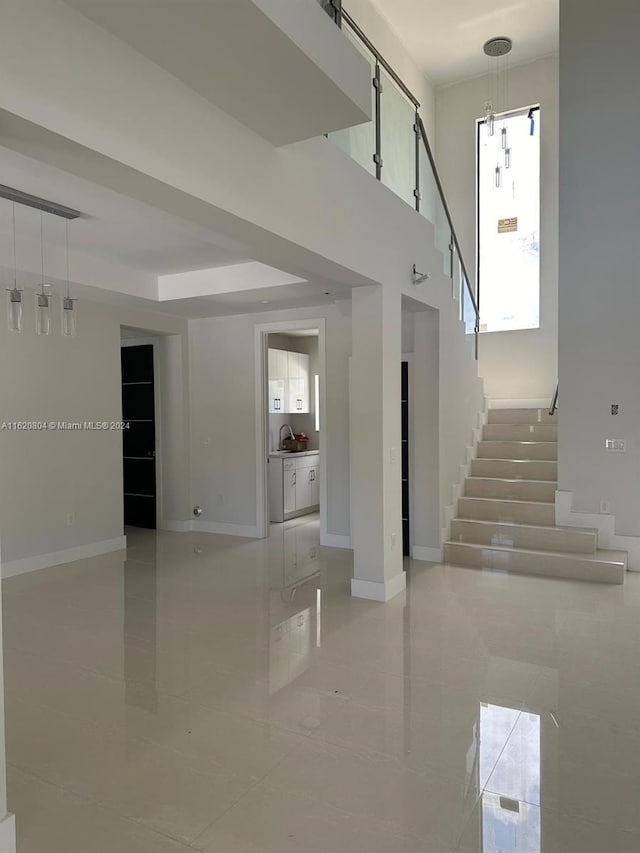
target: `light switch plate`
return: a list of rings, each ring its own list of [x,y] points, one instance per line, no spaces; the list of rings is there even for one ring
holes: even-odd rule
[[[626,440],[622,439],[605,439],[605,448],[607,451],[620,452],[626,452]]]

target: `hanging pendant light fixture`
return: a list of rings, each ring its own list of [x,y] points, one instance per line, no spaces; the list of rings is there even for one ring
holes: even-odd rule
[[[509,107],[508,86],[508,56],[513,47],[511,39],[503,35],[489,40],[484,45],[483,50],[488,59],[488,98],[485,104],[485,121],[489,138],[496,136],[495,124],[506,113]],[[499,140],[499,151],[504,152],[504,164],[506,169],[511,168],[511,149],[509,144],[507,127],[504,123],[500,129]],[[502,184],[502,169],[499,163],[495,171],[495,188],[500,188]]]
[[[70,296],[70,276],[69,253],[69,223],[67,219],[66,224],[66,276],[67,282],[66,289],[66,293],[62,301],[62,335],[66,337],[75,337],[77,330],[77,308],[75,304],[78,301]]]
[[[41,290],[35,293],[36,305],[36,333],[39,335],[50,335],[51,321],[50,313],[51,307],[51,296],[47,289],[50,286],[45,283],[44,262],[44,215],[42,210],[40,214],[41,226],[41,274],[42,278],[41,283]]]
[[[13,250],[14,272],[14,284],[13,288],[7,290],[8,312],[7,310],[8,327],[10,331],[18,332],[22,332],[23,324],[23,292],[17,288],[17,263],[16,240],[16,224],[15,201],[12,205],[13,235]]]

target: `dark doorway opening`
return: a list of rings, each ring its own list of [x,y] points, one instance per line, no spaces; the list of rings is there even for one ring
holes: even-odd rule
[[[402,445],[402,520],[403,556],[410,556],[411,547],[410,536],[410,505],[409,482],[409,364],[405,360],[401,365],[401,413],[402,433],[401,437]]]
[[[154,352],[152,344],[121,347],[123,421],[128,424],[123,433],[124,525],[156,529],[156,459]]]

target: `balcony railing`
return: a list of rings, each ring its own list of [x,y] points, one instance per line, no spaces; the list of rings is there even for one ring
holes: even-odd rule
[[[409,88],[376,48],[342,5],[342,0],[318,0],[370,64],[372,85],[371,92],[373,121],[329,134],[329,138],[368,171],[433,224],[436,244],[444,256],[444,272],[452,279],[453,297],[459,301],[461,318],[468,334],[474,334],[476,359],[478,354],[478,336],[480,325],[478,296],[463,257],[458,237],[420,110],[420,104]]]

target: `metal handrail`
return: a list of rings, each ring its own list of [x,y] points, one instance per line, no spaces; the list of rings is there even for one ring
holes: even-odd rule
[[[476,297],[471,288],[470,284],[471,280],[466,267],[457,235],[449,207],[446,198],[433,153],[422,118],[418,115],[417,119],[421,137],[427,153],[436,185],[449,227],[453,244],[457,252],[467,288],[476,316],[476,332],[479,332],[479,308]]]
[[[558,407],[558,402],[559,384],[557,381],[549,412],[549,416],[553,416],[556,411],[557,411]]]
[[[412,103],[416,109],[420,109],[420,104],[411,91],[389,63],[348,13],[343,7],[341,11],[342,20],[345,21],[373,55],[376,60],[384,69],[406,96]]]
[[[374,158],[376,165],[376,178],[381,181],[382,161],[379,155],[380,145],[380,113],[379,104],[381,91],[380,67],[385,71],[415,108],[416,114],[416,122],[414,127],[417,137],[421,139],[427,154],[439,197],[443,207],[451,236],[451,246],[457,253],[466,288],[475,314],[474,330],[476,341],[476,359],[478,355],[478,337],[480,329],[480,316],[478,299],[471,286],[471,280],[464,259],[456,230],[423,120],[419,114],[420,104],[418,100],[401,78],[342,5],[341,10],[342,23],[346,23],[375,59],[376,117],[376,154]],[[420,210],[418,141],[416,147],[416,210]],[[451,273],[453,279],[453,259]]]

